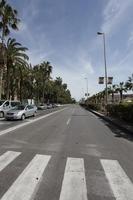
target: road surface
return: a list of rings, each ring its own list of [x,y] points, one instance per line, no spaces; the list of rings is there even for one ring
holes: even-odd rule
[[[7,200],[82,200],[133,200],[133,137],[122,132],[118,129],[77,105],[71,105],[60,109],[53,110],[36,117],[34,120],[32,119],[23,123],[17,122],[13,125],[4,126],[0,131],[0,200]]]

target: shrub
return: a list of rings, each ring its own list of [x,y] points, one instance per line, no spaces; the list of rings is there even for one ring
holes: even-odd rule
[[[96,111],[100,110],[100,105],[98,104],[90,103],[92,104],[87,104],[86,107],[88,109],[96,110]]]
[[[117,117],[124,120],[129,122],[133,122],[133,103],[119,103],[121,104],[116,104],[108,105],[107,107],[109,115],[116,117]]]

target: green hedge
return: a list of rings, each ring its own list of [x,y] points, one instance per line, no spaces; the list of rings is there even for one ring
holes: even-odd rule
[[[96,104],[87,104],[86,107],[88,109],[96,110],[96,111],[100,110],[100,105]]]
[[[117,117],[124,120],[129,122],[133,122],[133,103],[121,103],[119,104],[112,104],[107,106],[108,111],[109,115],[116,117]]]

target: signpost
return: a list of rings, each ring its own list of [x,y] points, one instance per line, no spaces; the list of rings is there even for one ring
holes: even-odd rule
[[[112,84],[113,80],[113,77],[108,77],[108,84]]]
[[[104,84],[104,77],[99,77],[99,84]]]
[[[113,77],[107,77],[107,84],[112,84],[113,80]],[[105,78],[103,77],[99,77],[99,84],[104,84]]]

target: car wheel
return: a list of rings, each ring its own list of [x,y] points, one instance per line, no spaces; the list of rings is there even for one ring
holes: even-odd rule
[[[4,116],[4,112],[1,111],[0,114],[0,118],[3,118]]]
[[[25,119],[25,115],[23,114],[21,117],[22,121],[23,120]]]
[[[34,112],[33,117],[37,116],[36,115],[36,112]]]

